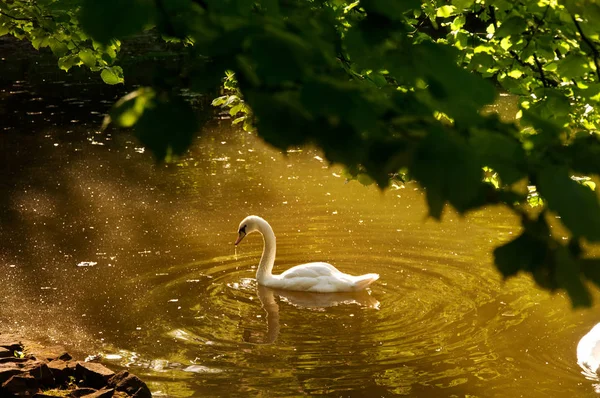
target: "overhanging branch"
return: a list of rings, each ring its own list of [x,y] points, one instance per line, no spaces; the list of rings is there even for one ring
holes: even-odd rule
[[[574,15],[570,15],[578,31],[581,36],[583,41],[589,46],[592,52],[597,75],[600,82],[600,73],[599,60],[600,54],[595,45],[591,41],[583,32],[581,27]]]
[[[33,19],[27,18],[16,17],[8,14],[0,10],[0,14],[5,16],[14,20],[23,21],[29,21],[29,22],[33,21]]]

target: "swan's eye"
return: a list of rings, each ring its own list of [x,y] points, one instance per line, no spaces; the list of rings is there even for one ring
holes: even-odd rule
[[[247,225],[244,225],[241,229],[240,227],[239,233],[243,233],[246,234],[246,229]]]

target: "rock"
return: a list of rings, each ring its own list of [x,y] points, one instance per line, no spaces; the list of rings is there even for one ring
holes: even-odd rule
[[[14,351],[3,347],[0,347],[0,358],[7,358],[14,357]]]
[[[57,389],[53,389],[51,390],[47,390],[43,392],[36,393],[33,397],[34,398],[50,398],[65,397],[66,391],[66,390]]]
[[[145,383],[135,375],[131,374],[127,371],[122,371],[112,377],[109,381],[109,386],[114,387],[118,391],[126,392],[129,395],[136,398],[151,398],[152,396],[149,389]]]
[[[84,387],[80,387],[70,392],[69,397],[76,398],[85,397],[83,396],[88,396],[97,392],[97,390],[93,388]]]
[[[69,361],[73,359],[71,355],[69,353],[65,352],[59,356],[55,359],[65,361]]]
[[[78,378],[82,378],[86,384],[94,388],[101,388],[105,386],[110,378],[116,374],[112,371],[99,363],[85,362],[77,362],[76,367],[76,374]]]
[[[50,387],[54,387],[55,383],[54,377],[47,364],[44,362],[37,360],[33,360],[24,364],[21,371],[26,372],[35,378],[41,386]]]
[[[68,383],[69,376],[74,376],[75,370],[75,366],[71,367],[68,366],[68,363],[62,360],[55,360],[48,363],[47,365],[55,380],[56,384],[60,385]]]
[[[13,376],[8,380],[2,384],[2,390],[4,391],[1,396],[5,396],[4,393],[11,394],[14,396],[31,396],[39,391],[39,384],[37,380],[32,376],[28,374],[19,374]]]
[[[109,398],[113,397],[114,391],[115,393],[114,389],[106,387],[100,390],[99,390],[94,393],[87,395],[84,396],[84,398]]]
[[[28,361],[30,359],[26,358],[8,357],[4,358],[0,358],[0,364],[5,363],[23,363]]]
[[[20,341],[20,340],[17,336],[9,334],[0,334],[0,347],[13,351],[21,351],[23,350],[23,346]]]
[[[21,373],[21,371],[16,365],[12,364],[0,364],[0,385],[1,385],[8,380],[13,376]]]
[[[14,357],[14,350],[23,351],[23,347],[17,338],[7,335],[0,335],[0,398],[27,396],[41,398],[61,396],[66,396],[76,398],[151,398],[151,394],[146,384],[136,376],[126,371],[117,374],[99,363],[73,361],[71,356],[58,346],[49,348],[27,343],[27,355],[23,358]]]
[[[60,346],[42,347],[37,347],[31,348],[28,346],[26,351],[30,354],[35,358],[39,360],[48,361],[59,359],[67,361],[73,358],[65,351],[64,347]]]
[[[75,373],[77,367],[78,361],[68,361],[67,363],[67,367]]]

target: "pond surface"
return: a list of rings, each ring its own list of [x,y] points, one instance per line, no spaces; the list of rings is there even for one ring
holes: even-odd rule
[[[0,114],[4,114],[0,134],[1,165],[0,230],[0,332],[13,332],[51,344],[61,344],[81,355],[101,354],[112,368],[129,367],[147,381],[155,396],[295,396],[299,395],[449,397],[554,397],[595,396],[594,381],[586,379],[576,361],[576,347],[580,338],[600,320],[599,309],[572,311],[566,297],[542,292],[525,276],[503,282],[492,264],[491,250],[520,231],[514,218],[499,207],[461,217],[447,210],[442,224],[427,218],[423,192],[413,184],[393,187],[384,193],[344,179],[340,167],[330,167],[317,151],[304,147],[284,154],[269,148],[253,135],[230,128],[228,121],[210,123],[185,159],[175,165],[158,165],[127,132],[98,132],[103,114],[118,92],[82,85],[69,89],[61,83],[32,87],[23,82],[4,82],[0,90]],[[351,274],[378,272],[382,278],[361,294],[331,295],[288,293],[258,287],[254,278],[263,245],[259,235],[250,236],[235,250],[233,245],[239,222],[249,214],[261,215],[273,225],[278,245],[275,273],[303,262],[326,261]]]

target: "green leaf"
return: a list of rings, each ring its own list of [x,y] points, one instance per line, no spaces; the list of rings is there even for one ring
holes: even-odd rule
[[[508,36],[514,36],[519,35],[524,32],[527,28],[527,21],[523,18],[519,16],[513,16],[504,21],[503,21],[499,28],[498,28],[494,34],[494,37],[498,38],[502,38]]]
[[[520,271],[531,273],[538,284],[550,289],[556,289],[556,284],[554,279],[549,279],[549,275],[554,274],[548,267],[547,263],[552,253],[549,246],[550,238],[550,231],[543,212],[534,220],[522,219],[524,230],[517,238],[495,249],[494,254],[495,263],[502,275],[506,278],[516,275]]]
[[[356,130],[361,131],[368,130],[376,123],[378,110],[368,100],[366,93],[361,90],[355,85],[348,83],[341,83],[332,79],[322,78],[323,79],[306,82],[301,91],[300,98],[305,108],[316,115],[325,117],[333,122],[343,120],[353,126]]]
[[[558,286],[566,290],[571,300],[573,308],[584,307],[589,307],[592,303],[592,299],[590,293],[584,284],[581,278],[581,271],[578,262],[572,258],[567,248],[561,245],[556,251],[555,255],[556,261],[556,270],[555,279]]]
[[[284,81],[293,81],[302,77],[306,72],[306,60],[310,58],[310,53],[308,50],[308,45],[297,37],[274,30],[270,35],[259,36],[254,39],[251,46],[252,58],[256,66],[252,69],[259,77],[263,81],[267,84],[278,84]],[[279,55],[273,58],[273,54]]]
[[[471,143],[481,158],[481,162],[499,173],[502,183],[510,185],[525,177],[527,173],[526,160],[525,152],[518,140],[509,136],[491,132],[477,130],[473,132],[471,139]]]
[[[598,287],[600,287],[600,258],[587,258],[579,260],[579,266],[584,276]]]
[[[522,70],[518,69],[514,69],[510,71],[506,74],[509,76],[516,79],[519,79],[524,73]]]
[[[538,188],[540,193],[546,201],[550,209],[558,214],[561,218],[561,222],[577,237],[583,237],[592,242],[596,242],[600,241],[600,206],[596,194],[588,188],[571,179],[566,168],[557,166],[546,166],[538,174]]]
[[[369,80],[373,82],[376,86],[380,88],[383,87],[388,86],[388,82],[387,81],[383,75],[379,73],[372,73],[368,75]]]
[[[600,102],[600,83],[596,83],[592,84],[589,84],[585,89],[581,91],[582,96],[587,99],[591,101],[598,102]]]
[[[95,66],[96,62],[96,58],[92,50],[88,49],[84,49],[79,52],[79,57],[84,64],[90,68]]]
[[[586,181],[582,183],[582,185],[587,187],[591,189],[593,191],[595,191],[596,187],[596,184],[592,181]]]
[[[495,62],[493,56],[485,52],[478,52],[480,53],[475,53],[471,59],[470,66],[474,69],[480,72],[484,72],[491,67]]]
[[[248,117],[247,115],[243,115],[243,116],[238,117],[234,119],[233,118],[232,125],[235,125],[245,121]]]
[[[136,133],[143,145],[149,149],[159,161],[174,161],[174,157],[182,154],[188,149],[192,142],[194,136],[198,133],[199,127],[198,120],[194,111],[188,103],[178,98],[174,98],[169,101],[160,101],[153,107],[145,110],[135,126]]]
[[[445,5],[441,7],[439,7],[436,11],[436,16],[438,17],[447,18],[454,14],[456,11],[456,7],[451,5]]]
[[[359,173],[356,178],[359,183],[365,186],[368,186],[373,184],[376,182],[367,174],[363,173]]]
[[[505,279],[517,275],[519,271],[527,272],[531,272],[544,262],[546,252],[547,248],[543,241],[534,238],[531,234],[524,232],[513,240],[501,246],[496,248],[493,252],[495,264]]]
[[[61,41],[57,40],[53,38],[49,38],[48,40],[48,44],[51,50],[54,54],[55,56],[60,58],[67,54],[69,50],[66,44]]]
[[[221,96],[216,98],[212,100],[211,105],[216,107],[224,105],[224,104],[229,100],[227,99],[231,97],[227,95],[223,96]]]
[[[513,42],[511,40],[511,36],[506,36],[508,37],[504,37],[500,42],[500,46],[503,50],[507,51],[513,46]]]
[[[451,25],[451,29],[454,31],[461,29],[465,24],[466,22],[466,16],[463,14],[459,15],[454,19],[454,20]]]
[[[124,81],[122,68],[116,66],[108,67],[102,70],[101,75],[102,80],[106,83],[112,85],[123,83]]]
[[[0,25],[0,36],[3,36],[9,33],[10,31],[8,27],[3,25]]]
[[[155,2],[151,0],[83,0],[81,10],[79,17],[83,30],[97,41],[104,44],[109,44],[112,39],[119,39],[134,34],[139,33],[145,28],[153,24],[156,16]]]
[[[452,0],[452,4],[457,8],[460,10],[468,9],[472,7],[475,2],[475,0]]]
[[[147,107],[152,107],[153,105],[152,101],[155,96],[155,92],[150,88],[144,87],[128,94],[117,101],[109,113],[109,119],[105,120],[103,128],[110,122],[112,122],[121,127],[131,127],[136,124],[138,120],[144,112]]]
[[[600,137],[596,134],[591,134],[586,131],[583,135],[575,139],[570,146],[564,148],[567,155],[570,160],[570,168],[579,173],[590,175],[593,174],[600,175],[600,162],[597,160],[600,159]]]
[[[578,54],[570,54],[565,57],[557,62],[557,71],[559,75],[563,78],[568,79],[579,77],[584,75],[590,71],[589,60],[585,56]]]
[[[468,124],[477,123],[480,119],[480,110],[483,105],[492,103],[496,97],[495,88],[490,82],[456,65],[456,50],[448,46],[429,43],[424,43],[413,47],[413,55],[417,69],[428,83],[431,94],[431,100],[439,110],[447,114],[455,120]]]
[[[41,49],[39,48],[47,47],[49,44],[49,38],[45,36],[41,36],[36,38],[31,41],[33,47],[37,50]]]
[[[440,219],[444,203],[449,202],[461,213],[473,208],[482,186],[482,170],[481,165],[472,150],[461,137],[453,135],[450,131],[436,130],[431,131],[421,142],[414,155],[413,162],[410,168],[411,174],[426,190],[426,196],[430,209],[430,215],[436,219]]]
[[[244,104],[240,102],[236,105],[233,106],[229,111],[230,116],[236,116],[238,112],[242,111],[244,107]]]
[[[59,68],[67,72],[70,68],[79,63],[79,58],[72,54],[59,58],[58,63]]]
[[[539,134],[535,137],[541,146],[546,144],[555,142],[558,138],[559,134],[561,130],[559,126],[551,120],[530,110],[523,110],[521,120],[524,125],[532,126]]]

